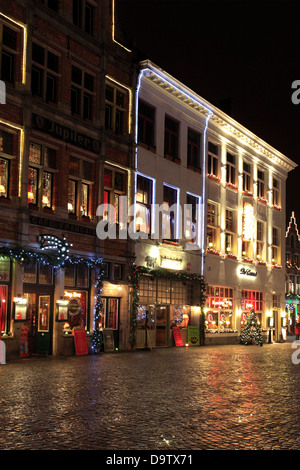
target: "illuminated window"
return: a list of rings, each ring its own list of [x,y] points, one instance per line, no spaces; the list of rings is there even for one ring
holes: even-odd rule
[[[125,127],[125,114],[126,108],[127,96],[123,90],[117,87],[112,85],[106,84],[105,99],[106,99],[105,108],[105,125],[107,129],[111,129],[117,134],[123,134]]]
[[[93,172],[94,164],[77,157],[70,156],[69,165],[69,172],[70,176],[68,184],[68,212],[71,214],[78,215],[82,217],[89,217],[90,215],[91,185],[92,187]]]
[[[32,46],[32,80],[31,85],[32,95],[41,97],[47,102],[57,103],[57,94],[59,71],[59,56],[37,44],[33,43]]]
[[[107,205],[107,209],[106,213],[103,218],[111,223],[118,223],[121,228],[125,228],[127,224],[126,210],[124,198],[121,197],[126,195],[126,174],[118,170],[105,168],[104,175],[104,204]]]
[[[28,173],[28,203],[36,205],[38,201],[38,170],[34,168],[30,167],[29,166]]]
[[[187,160],[188,166],[192,166],[192,167],[197,169],[201,169],[200,150],[201,139],[201,135],[197,132],[194,131],[190,129],[188,129],[188,141],[187,154],[188,158]]]
[[[136,231],[140,231],[146,233],[151,234],[151,209],[153,189],[153,182],[152,180],[141,175],[137,175],[136,205]]]
[[[81,29],[89,35],[93,35],[94,24],[95,12],[95,7],[90,3],[84,0],[73,0],[73,24]]]
[[[94,81],[94,77],[88,73],[75,66],[72,66],[71,85],[71,110],[72,114],[77,114],[84,118],[82,119],[87,119],[91,120],[93,115],[93,103]]]
[[[207,286],[206,296],[206,304],[207,308],[206,317],[206,324],[208,329],[221,329],[232,328],[232,317],[234,298],[234,290],[230,288],[218,286]]]
[[[219,208],[217,204],[208,201],[207,206],[207,239],[206,237],[207,243],[207,249],[209,249],[218,250],[220,241],[219,238]]]
[[[243,162],[243,191],[251,192],[252,190],[252,182],[251,169],[251,165],[245,162]]]
[[[219,147],[211,142],[208,142],[208,174],[216,176],[219,176]]]
[[[226,218],[225,222],[226,226],[225,239],[225,249],[227,254],[231,254],[235,253],[237,248],[236,245],[236,215],[234,211],[227,209],[226,210]]]
[[[162,228],[162,237],[163,239],[176,241],[176,237],[177,235],[175,231],[176,229],[176,212],[178,208],[178,189],[171,187],[167,185],[163,185],[163,205]]]
[[[166,116],[165,119],[165,131],[164,138],[165,136],[164,147],[164,154],[165,156],[169,156],[176,160],[179,159],[179,123],[176,121]]]
[[[273,177],[272,195],[272,202],[273,206],[280,206],[280,183],[278,179],[274,178]]]
[[[258,221],[257,222],[257,231],[256,246],[257,256],[257,260],[260,261],[264,260],[266,256],[265,253],[265,226],[264,222]]]
[[[0,197],[8,197],[9,177],[9,160],[0,157]]]
[[[263,199],[265,199],[265,175],[263,171],[259,170],[257,172],[257,197]]]
[[[235,185],[236,183],[236,157],[232,154],[228,152],[227,153],[226,172],[226,183],[229,183]]]
[[[241,290],[241,306],[242,310],[241,321],[241,326],[244,327],[247,317],[251,309],[254,309],[256,315],[258,319],[259,323],[261,323],[262,314],[264,310],[265,306],[265,302],[264,293],[259,291],[249,290]]]
[[[272,263],[275,264],[280,264],[280,233],[279,228],[273,227],[272,230]]]
[[[29,163],[30,165],[28,171],[28,203],[43,207],[52,208],[53,206],[53,177],[56,167],[56,150],[42,145],[35,142],[30,142],[29,153]],[[39,194],[39,186],[41,190]]]
[[[186,214],[187,218],[186,223],[185,234],[187,242],[193,243],[197,243],[198,241],[199,230],[200,228],[198,225],[198,210],[200,202],[199,197],[194,196],[190,194],[187,194],[187,209]]]
[[[154,138],[155,116],[155,109],[142,101],[139,101],[138,112],[138,142],[142,143],[150,147],[154,147]]]

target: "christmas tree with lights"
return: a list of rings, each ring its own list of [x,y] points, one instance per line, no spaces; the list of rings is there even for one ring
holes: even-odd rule
[[[258,321],[257,317],[256,317],[254,309],[251,309],[251,310],[246,320],[246,323],[244,328],[242,332],[241,331],[240,340],[241,344],[245,344],[246,345],[251,343],[254,338],[255,344],[262,346],[263,344],[263,340],[260,327]]]
[[[95,322],[95,326],[93,331],[92,342],[92,346],[94,353],[98,353],[103,351],[103,341],[102,318],[103,314],[102,311],[103,307],[103,303],[101,297],[102,292],[103,288],[103,284],[101,275],[99,275],[96,285],[97,292],[96,296],[95,311],[95,316],[94,320]]]

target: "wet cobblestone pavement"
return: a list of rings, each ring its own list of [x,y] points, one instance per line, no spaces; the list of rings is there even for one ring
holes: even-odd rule
[[[1,411],[0,450],[98,450],[105,449],[126,450],[187,450],[300,450],[300,364],[292,363],[293,345],[289,342],[262,346],[228,346],[163,349],[62,358],[31,358],[12,361],[0,366],[0,407]]]

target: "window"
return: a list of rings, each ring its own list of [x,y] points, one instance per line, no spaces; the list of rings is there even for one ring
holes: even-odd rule
[[[93,20],[95,16],[95,7],[91,4],[83,0],[73,0],[73,25],[77,26],[90,35],[93,35],[93,29],[94,25]]]
[[[125,118],[126,96],[123,90],[114,86],[106,84],[106,89],[105,96],[106,100],[105,109],[105,125],[107,129],[111,129],[117,134],[123,134],[125,127]]]
[[[82,119],[87,119],[91,120],[93,115],[93,101],[94,81],[94,77],[90,74],[86,72],[75,66],[72,66],[71,85],[71,110],[72,114],[77,114],[84,118]]]
[[[102,318],[103,322],[102,324],[103,328],[111,329],[115,330],[118,329],[119,321],[119,306],[120,300],[119,298],[107,297],[103,297],[102,300]]]
[[[137,180],[136,203],[136,231],[140,231],[151,235],[151,209],[153,189],[153,182],[152,180],[141,175],[137,175]]]
[[[8,258],[1,258],[0,261],[0,319],[0,333],[7,331],[7,319],[8,297],[8,293],[10,277],[11,263]]]
[[[208,174],[210,175],[219,176],[219,159],[218,155],[219,155],[219,147],[211,142],[208,142]]]
[[[104,173],[104,203],[107,207],[107,211],[104,214],[103,219],[109,221],[109,223],[118,223],[121,229],[126,228],[127,224],[126,210],[125,199],[121,197],[126,195],[126,178],[124,173],[113,169],[105,168]]]
[[[9,160],[3,159],[5,158],[0,157],[0,197],[4,197],[7,198],[9,193]]]
[[[191,194],[187,194],[187,210],[185,214],[185,224],[186,222],[185,231],[185,236],[187,241],[193,243],[198,243],[199,232],[200,228],[197,223],[198,221],[198,210],[200,203],[200,198]]]
[[[138,116],[138,142],[146,145],[150,147],[154,147],[154,138],[155,116],[155,109],[142,101],[139,101]]]
[[[56,150],[42,145],[35,142],[30,142],[29,151],[29,159],[28,180],[28,190],[27,195],[29,204],[37,205],[42,207],[53,208],[53,181],[56,168]],[[39,192],[39,187],[42,190]]]
[[[162,228],[162,239],[170,240],[177,241],[177,219],[176,221],[178,206],[178,189],[164,184],[163,189],[163,205]]]
[[[219,210],[218,205],[210,202],[208,202],[207,205],[207,249],[212,250],[217,250],[219,246]]]
[[[206,303],[207,307],[206,318],[206,324],[208,329],[221,329],[232,328],[232,318],[234,294],[234,290],[231,288],[216,286],[207,286],[207,293]]]
[[[91,162],[83,160],[79,158],[71,156],[69,162],[69,176],[70,174],[68,185],[68,213],[75,215],[79,215],[82,217],[90,217],[91,190],[94,166]]]
[[[236,159],[234,155],[228,152],[227,153],[226,173],[226,183],[233,184],[231,185],[236,185]]]
[[[15,71],[17,54],[18,33],[16,30],[6,25],[7,24],[0,23],[0,53],[1,51],[0,76],[1,80],[11,83],[15,83],[16,73],[16,69]]]
[[[226,210],[226,221],[225,244],[225,248],[227,255],[230,255],[236,252],[236,223],[235,212],[231,210],[227,209]]]
[[[55,54],[40,45],[33,43],[32,48],[32,78],[31,87],[33,96],[38,96],[42,98],[47,102],[57,103],[57,96],[59,64],[59,57]]]
[[[280,264],[280,233],[278,228],[274,227],[272,229],[272,264]]]
[[[251,166],[249,163],[243,162],[243,191],[247,192],[251,192],[252,190],[251,171]]]
[[[280,205],[280,183],[278,179],[274,178],[273,177],[272,195],[272,202],[273,206],[275,206],[279,207]]]
[[[263,199],[265,199],[265,176],[264,172],[258,169],[257,174],[257,197]]]
[[[188,146],[187,150],[188,160],[188,166],[192,166],[194,168],[199,169],[201,168],[200,157],[200,147],[201,135],[198,133],[190,129],[188,129]]]
[[[265,260],[265,226],[264,222],[258,221],[257,222],[257,235],[256,244],[257,260],[260,261]]]
[[[264,293],[259,291],[247,290],[241,290],[241,305],[242,309],[241,322],[241,326],[244,327],[246,320],[247,316],[252,308],[255,310],[255,314],[257,317],[260,324],[261,322],[262,314],[264,310],[265,299],[264,298]]]
[[[50,266],[44,265],[41,263],[36,263],[38,264],[25,265],[23,275],[23,282],[26,283],[35,284],[52,285],[53,281],[53,268]]]
[[[172,119],[166,116],[165,119],[165,131],[164,138],[165,136],[164,147],[164,155],[172,157],[174,159],[178,159],[179,161],[179,123]]]

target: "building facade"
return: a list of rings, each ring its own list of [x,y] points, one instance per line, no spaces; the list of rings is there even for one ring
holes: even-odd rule
[[[138,240],[136,247],[136,264],[146,267],[150,260],[154,269],[165,267],[179,277],[191,273],[202,276],[206,285],[205,324],[207,344],[237,343],[250,310],[254,308],[266,340],[268,335],[275,340],[280,340],[286,336],[285,298],[285,184],[288,173],[296,166],[293,162],[218,109],[194,93],[173,77],[149,61],[141,63],[138,86],[136,182],[136,203],[140,211],[147,236]],[[140,282],[139,309],[151,315],[153,330],[161,329],[158,318],[162,316],[164,326],[168,333],[167,344],[174,344],[171,327],[176,309],[184,314],[186,321],[178,322],[183,331],[188,326],[199,326],[199,298],[187,299],[182,292],[172,300],[173,286],[160,279],[155,283],[155,276],[147,275]],[[181,227],[181,238],[171,229],[171,240],[164,236],[165,224],[173,224],[172,215],[160,218],[150,213],[149,202],[160,204],[180,206],[182,212],[185,204],[192,203],[190,211],[193,228],[197,227],[192,250],[186,240],[189,230],[183,217]],[[154,241],[151,236],[158,224],[160,228],[160,237]],[[153,343],[159,344],[158,334],[153,332]]]
[[[294,334],[295,321],[299,315],[300,283],[299,267],[300,253],[300,241],[296,218],[294,212],[292,212],[286,232],[286,287],[285,292],[288,333]]]
[[[131,240],[116,240],[100,239],[96,234],[97,220],[97,206],[108,203],[115,209],[105,216],[119,227],[123,222],[119,203],[122,195],[131,198],[131,172],[133,167],[132,126],[132,61],[131,52],[114,39],[114,1],[45,0],[41,2],[21,1],[11,3],[1,2],[0,22],[1,30],[1,79],[6,89],[6,103],[0,107],[0,163],[1,167],[0,200],[1,222],[0,232],[1,250],[1,305],[0,320],[2,337],[5,342],[8,354],[20,353],[21,335],[27,335],[26,346],[28,354],[74,354],[73,328],[84,328],[89,348],[94,324],[95,284],[101,275],[101,297],[103,305],[101,321],[106,349],[125,348],[128,342],[128,269],[134,255]]]

